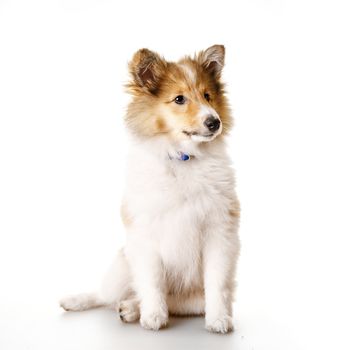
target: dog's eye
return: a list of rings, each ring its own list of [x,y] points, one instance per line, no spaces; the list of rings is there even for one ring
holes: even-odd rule
[[[210,95],[208,93],[204,93],[204,97],[209,103],[210,99]]]
[[[182,95],[180,95],[176,97],[174,101],[176,101],[174,102],[181,105],[184,104],[186,102],[186,98]]]

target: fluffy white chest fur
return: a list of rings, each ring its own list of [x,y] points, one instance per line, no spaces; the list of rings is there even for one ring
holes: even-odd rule
[[[237,203],[233,192],[234,185],[233,172],[223,144],[218,143],[210,152],[202,153],[194,149],[190,160],[182,161],[161,151],[157,152],[151,150],[147,147],[162,147],[153,141],[151,145],[134,145],[129,158],[124,208],[125,221],[128,228],[128,241],[125,251],[127,255],[136,258],[143,255],[145,244],[158,254],[167,279],[167,292],[172,294],[187,293],[197,289],[203,289],[203,279],[202,256],[204,245],[208,238],[220,240],[233,239],[236,237],[226,237],[221,228],[229,223],[234,210]],[[132,225],[128,226],[128,221],[132,221]]]

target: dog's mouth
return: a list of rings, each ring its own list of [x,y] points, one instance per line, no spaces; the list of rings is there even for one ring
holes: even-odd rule
[[[201,134],[195,131],[190,132],[190,131],[183,130],[183,133],[188,136],[190,137],[194,136],[202,138],[212,138],[214,135],[214,133]]]

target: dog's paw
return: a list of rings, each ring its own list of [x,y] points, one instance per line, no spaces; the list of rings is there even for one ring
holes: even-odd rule
[[[225,316],[219,317],[208,320],[206,320],[206,329],[211,332],[218,333],[226,333],[230,332],[234,330],[232,317],[227,315]]]
[[[163,311],[162,311],[150,313],[145,314],[141,314],[140,323],[143,328],[150,330],[158,330],[166,326],[168,322],[168,315],[167,313]]]
[[[140,317],[139,302],[137,299],[128,299],[130,300],[125,300],[120,302],[118,309],[119,315],[121,320],[124,322],[128,323],[137,321]]]

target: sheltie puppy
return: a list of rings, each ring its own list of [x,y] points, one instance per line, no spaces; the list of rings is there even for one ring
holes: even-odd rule
[[[156,53],[144,48],[135,53],[129,65],[131,79],[126,88],[133,97],[126,114],[126,125],[131,137],[131,145],[128,160],[126,187],[121,213],[127,234],[127,244],[119,251],[115,262],[108,273],[99,292],[69,296],[61,300],[60,304],[66,311],[79,311],[101,306],[113,307],[118,311],[122,322],[133,322],[139,320],[143,328],[157,330],[167,325],[169,315],[205,315],[206,328],[211,332],[225,333],[233,330],[232,311],[236,265],[240,247],[238,233],[240,209],[234,188],[234,176],[225,143],[232,122],[221,76],[224,64],[225,48],[221,45],[215,45],[191,57],[186,56],[177,62],[169,62]]]

